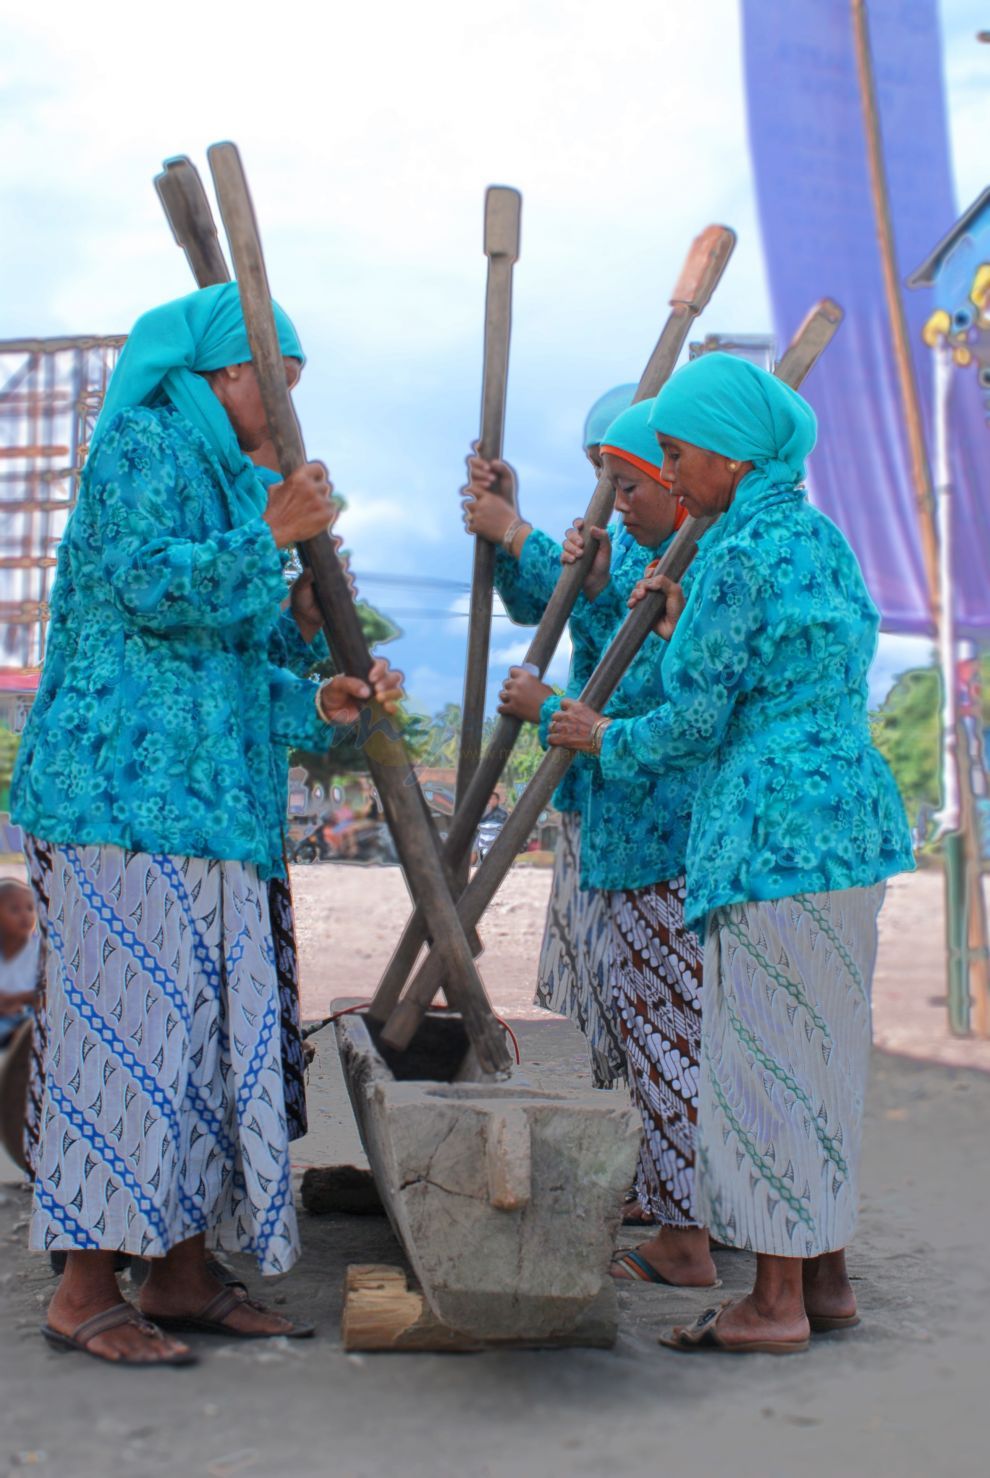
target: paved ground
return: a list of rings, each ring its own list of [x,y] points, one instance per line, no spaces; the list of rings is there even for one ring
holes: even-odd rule
[[[265,1293],[320,1324],[314,1344],[237,1345],[201,1340],[204,1363],[192,1371],[119,1371],[46,1350],[36,1332],[51,1283],[45,1263],[22,1251],[28,1198],[16,1186],[11,1166],[0,1170],[0,1363],[5,1385],[0,1430],[0,1477],[27,1469],[50,1478],[240,1478],[376,1478],[380,1475],[652,1475],[665,1469],[748,1478],[843,1473],[881,1478],[954,1478],[986,1471],[987,1269],[984,1230],[990,1222],[987,1140],[990,1123],[990,1073],[877,1052],[869,1106],[861,1231],[851,1261],[866,1322],[856,1333],[822,1337],[801,1357],[682,1357],[657,1347],[656,1333],[704,1304],[706,1296],[640,1287],[621,1290],[622,1328],[616,1350],[457,1356],[346,1356],[339,1347],[340,1288],[348,1261],[397,1261],[402,1257],[383,1219],[303,1216],[304,1257],[293,1273]],[[401,891],[397,874],[314,868],[300,880],[299,905],[311,1015],[333,994],[370,987],[395,929]],[[529,940],[540,919],[539,887],[517,874],[489,924],[486,976],[500,1009],[517,1024],[528,1074],[549,1086],[586,1076],[581,1041],[569,1026],[526,1010],[534,964]],[[939,1007],[896,1006],[898,992],[940,996],[938,890],[912,879],[892,892],[878,989],[893,1002],[893,1030],[927,1014],[930,1051],[982,1063],[983,1046],[944,1040]],[[311,1084],[312,1134],[296,1148],[299,1166],[359,1157],[329,1035],[325,1032]],[[718,1260],[728,1293],[744,1286],[751,1270],[747,1256],[721,1253]]]

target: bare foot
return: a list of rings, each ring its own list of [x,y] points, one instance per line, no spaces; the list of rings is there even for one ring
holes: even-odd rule
[[[635,1250],[641,1258],[670,1284],[686,1287],[712,1287],[719,1277],[711,1256],[707,1231],[702,1228],[683,1228],[665,1227],[653,1238],[639,1245]],[[634,1274],[618,1264],[613,1264],[612,1276],[618,1281],[639,1281]]]
[[[135,1310],[135,1322],[124,1323],[97,1334],[86,1342],[86,1347],[93,1355],[116,1361],[124,1360],[155,1364],[189,1352],[189,1347],[150,1324],[145,1324]],[[48,1307],[47,1321],[50,1328],[70,1338],[82,1324],[118,1304],[123,1305],[127,1302],[118,1296],[108,1298],[104,1292],[92,1298],[77,1299],[65,1295],[60,1284]]]
[[[844,1252],[840,1251],[804,1261],[802,1272],[802,1280],[805,1307],[809,1318],[853,1319],[857,1312],[857,1303],[847,1272]]]
[[[810,1329],[807,1317],[797,1309],[790,1306],[760,1309],[754,1295],[750,1294],[739,1301],[724,1307],[718,1317],[717,1328],[719,1340],[727,1347],[758,1341],[771,1341],[800,1343],[809,1339]]]

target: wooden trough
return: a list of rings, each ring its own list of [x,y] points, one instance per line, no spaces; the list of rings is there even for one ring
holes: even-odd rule
[[[409,1292],[393,1269],[352,1269],[343,1319],[347,1348],[483,1348],[495,1346],[612,1345],[617,1333],[616,1297],[609,1269],[624,1191],[631,1180],[640,1141],[639,1117],[619,1094],[538,1092],[518,1074],[503,1081],[466,1082],[456,1080],[469,1058],[467,1034],[458,1015],[430,1011],[409,1050],[397,1055],[381,1044],[377,1025],[357,1013],[337,1017],[337,1043],[357,1123],[383,1204],[415,1274],[421,1293]],[[333,1010],[343,1011],[354,1002],[336,1001]]]

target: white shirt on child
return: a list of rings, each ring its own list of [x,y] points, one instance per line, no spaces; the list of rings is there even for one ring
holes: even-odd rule
[[[18,953],[8,959],[0,953],[0,995],[17,995],[36,989],[40,944],[40,937],[36,932]]]

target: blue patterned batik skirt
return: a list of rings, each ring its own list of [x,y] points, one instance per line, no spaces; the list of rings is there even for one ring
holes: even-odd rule
[[[45,1072],[35,1162],[36,1175],[30,1246],[37,1251],[107,1249],[155,1258],[202,1231],[214,1247],[253,1253],[263,1274],[284,1273],[298,1256],[282,1057],[280,1006],[267,887],[250,864],[129,852],[110,846],[61,846],[25,839],[28,856],[44,851],[43,931],[47,939]]]

